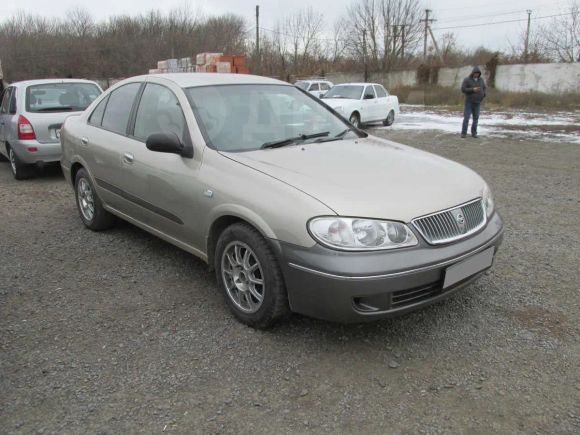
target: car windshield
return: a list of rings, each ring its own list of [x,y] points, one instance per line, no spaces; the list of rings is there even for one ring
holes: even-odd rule
[[[295,86],[296,86],[304,90],[308,90],[307,89],[309,85],[309,82],[303,81],[297,81],[296,83],[295,81]]]
[[[101,90],[95,85],[90,83],[71,82],[65,83],[50,83],[34,85],[27,87],[26,92],[26,101],[25,103],[27,112],[52,112],[83,111],[101,94]]]
[[[212,147],[221,151],[250,151],[281,142],[285,145],[325,140],[331,140],[355,133],[345,133],[350,126],[316,100],[308,96],[293,86],[283,85],[221,85],[187,88],[185,91],[207,143]]]
[[[325,99],[330,98],[334,98],[355,99],[357,100],[361,98],[362,93],[364,87],[359,85],[338,85],[331,88],[324,96]]]

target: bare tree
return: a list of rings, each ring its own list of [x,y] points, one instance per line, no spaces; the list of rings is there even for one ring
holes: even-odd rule
[[[366,34],[366,39],[368,58],[371,68],[387,71],[403,63],[405,58],[415,50],[421,36],[420,16],[421,12],[419,0],[361,0],[352,3],[347,9],[347,14],[349,26],[345,33],[349,40],[348,46],[351,54],[362,60],[363,34]]]
[[[555,60],[562,62],[580,62],[580,4],[578,0],[571,0],[568,11],[564,16],[554,18],[551,23],[541,29],[546,49]]]
[[[283,27],[292,51],[293,63],[294,72],[296,72],[313,57],[317,54],[321,47],[319,42],[323,28],[324,22],[324,16],[319,12],[315,11],[311,6],[288,17],[285,22]]]

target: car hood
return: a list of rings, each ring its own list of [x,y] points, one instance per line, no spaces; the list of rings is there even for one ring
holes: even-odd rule
[[[461,204],[481,196],[485,184],[481,177],[467,167],[438,156],[403,145],[370,136],[359,139],[317,143],[238,153],[221,153],[230,159],[271,176],[298,189],[319,200],[339,215],[388,219],[408,222],[414,218]]]
[[[351,104],[355,102],[359,102],[361,100],[356,99],[338,98],[323,98],[322,101],[331,107],[335,107],[347,104]]]

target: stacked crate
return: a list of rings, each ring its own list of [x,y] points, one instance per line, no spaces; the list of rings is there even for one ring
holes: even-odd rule
[[[246,65],[246,59],[244,55],[223,55],[223,53],[199,53],[193,58],[186,57],[179,59],[168,59],[158,61],[156,69],[150,69],[148,74],[156,74],[182,72],[227,73],[250,74],[249,70]]]
[[[246,65],[246,59],[244,55],[225,55],[221,53],[201,53],[196,56],[196,72],[236,73],[245,74],[249,74],[249,70]]]

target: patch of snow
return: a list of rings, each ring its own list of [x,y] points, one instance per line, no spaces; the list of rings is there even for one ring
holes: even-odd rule
[[[580,114],[572,112],[557,112],[553,114],[525,112],[488,111],[484,109],[480,116],[478,132],[484,135],[489,135],[507,137],[519,137],[523,139],[529,139],[553,142],[567,142],[580,144]],[[434,130],[449,133],[460,133],[463,117],[461,111],[453,111],[443,108],[435,108],[426,110],[424,106],[402,105],[400,113],[392,126],[382,128],[398,130]]]

